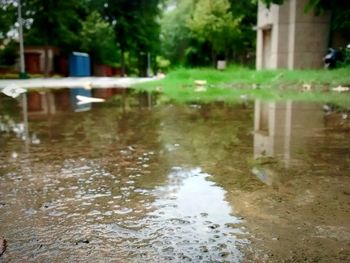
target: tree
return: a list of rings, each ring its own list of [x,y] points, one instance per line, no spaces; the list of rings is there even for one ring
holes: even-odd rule
[[[101,15],[96,11],[93,11],[82,23],[82,29],[79,37],[83,40],[80,46],[81,50],[90,54],[93,61],[98,63],[105,64],[112,64],[117,62],[119,58],[118,56],[117,47],[116,41],[113,28],[111,24],[106,21],[102,19]]]
[[[160,27],[158,19],[160,14],[160,10],[159,6],[160,2],[159,0],[141,0],[138,8],[137,25],[135,35],[135,47],[134,51],[137,58],[138,64],[138,68],[141,76],[147,76],[147,66],[148,54],[153,54],[153,58],[155,59],[156,55],[160,50]]]
[[[256,46],[256,32],[254,29],[257,23],[257,0],[248,0],[244,1],[238,0],[230,0],[231,10],[233,17],[242,17],[239,26],[239,34],[236,36],[232,45],[232,59],[241,63],[250,63],[254,61],[255,66],[255,60],[252,60],[254,56],[251,54],[255,54]]]
[[[8,39],[7,33],[12,29],[14,28],[15,23],[17,19],[17,9],[13,2],[12,2],[8,0],[0,0],[0,45],[3,45],[5,40]]]
[[[0,3],[0,65],[5,66],[10,66],[14,65],[18,55],[16,44],[11,38],[8,34],[10,31],[15,29],[15,24],[17,20],[17,9],[13,2],[8,0],[1,0]]]
[[[24,18],[31,19],[33,22],[25,37],[27,44],[43,45],[45,49],[44,56],[44,72],[45,76],[48,76],[48,51],[49,45],[54,45],[59,46],[61,50],[69,50],[79,47],[79,32],[81,29],[81,21],[86,15],[87,11],[85,1],[75,0],[66,1],[46,0],[25,0],[23,2]]]
[[[78,33],[81,27],[81,20],[85,17],[87,12],[86,7],[86,1],[74,0],[69,1],[41,0],[22,0],[22,15],[25,26],[25,43],[31,45],[42,45],[45,47],[44,58],[44,67],[45,75],[48,76],[48,45],[54,45],[59,46],[61,50],[68,52],[74,48],[79,46],[79,38]],[[10,38],[6,33],[16,31],[17,15],[17,1],[11,0],[1,0],[0,5],[0,46],[5,42],[9,42]]]
[[[202,65],[208,65],[215,59],[216,55],[244,63],[247,62],[247,55],[255,52],[255,44],[256,32],[252,29],[256,24],[257,11],[256,13],[257,4],[255,0],[239,1],[240,0],[218,1],[188,0],[169,0],[167,9],[165,8],[163,17],[161,21],[161,35],[163,56],[171,60],[171,62],[177,64]],[[216,50],[213,49],[213,41],[215,44]],[[219,13],[214,10],[219,8]]]
[[[160,6],[161,0],[136,0],[132,1],[128,0],[107,0],[103,1],[99,0],[99,8],[103,14],[114,27],[116,37],[120,51],[120,56],[123,75],[125,72],[126,60],[126,54],[138,61],[138,66],[141,73],[145,73],[145,69],[147,65],[145,61],[148,52],[152,53],[156,53],[159,46],[159,37],[160,27],[157,20],[160,14]]]
[[[160,31],[159,20],[160,12],[160,4],[165,0],[68,0],[57,1],[53,0],[22,0],[23,19],[30,22],[25,34],[25,43],[32,45],[41,45],[45,47],[44,61],[45,75],[48,76],[48,49],[50,45],[58,46],[63,53],[67,53],[79,48],[91,52],[95,60],[109,63],[117,58],[116,51],[119,47],[122,67],[124,73],[126,56],[132,61],[136,61],[133,66],[137,67],[142,75],[146,74],[147,62],[147,54],[152,53],[154,59],[159,51],[160,43],[159,39]],[[10,19],[10,13],[5,9],[13,6],[14,0],[1,0],[0,16],[0,40],[9,27],[14,25],[15,21]],[[12,12],[11,18],[18,13]],[[114,32],[111,32],[112,27]]]
[[[228,53],[229,47],[232,43],[233,39],[237,36],[239,31],[238,26],[241,20],[241,17],[233,18],[232,14],[230,11],[230,4],[228,0],[218,0],[214,1],[208,0],[199,0],[196,4],[192,18],[188,21],[188,26],[196,37],[201,41],[209,43],[212,51],[212,57],[214,65],[216,62],[217,55],[224,52],[226,59]]]
[[[13,66],[15,63],[18,56],[18,50],[17,45],[13,40],[8,43],[4,47],[3,49],[0,49],[0,66]]]
[[[191,35],[191,31],[187,25],[192,15],[194,10],[195,4],[193,0],[180,0],[168,4],[163,12],[163,16],[161,20],[161,34],[160,36],[162,44],[162,51],[165,57],[169,58],[174,64],[185,64],[187,60],[186,54],[188,54],[192,51],[189,49],[189,45],[193,50],[197,50],[200,47],[194,43],[194,39]]]

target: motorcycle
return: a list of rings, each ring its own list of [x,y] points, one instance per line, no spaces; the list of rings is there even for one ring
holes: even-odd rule
[[[324,67],[327,69],[334,69],[336,66],[338,62],[342,62],[343,60],[343,55],[341,51],[333,48],[329,48],[327,53],[323,59],[324,63]]]

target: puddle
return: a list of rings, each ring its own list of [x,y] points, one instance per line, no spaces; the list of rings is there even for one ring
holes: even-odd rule
[[[78,261],[119,262],[310,262],[350,261],[350,205],[349,201],[350,189],[350,123],[347,110],[324,111],[324,105],[295,102],[253,102],[242,105],[227,105],[220,103],[201,105],[166,105],[157,103],[156,96],[144,94],[129,94],[127,90],[109,89],[90,90],[93,97],[106,99],[104,103],[92,103],[84,110],[75,108],[68,89],[49,92],[37,92],[28,95],[28,124],[23,124],[20,103],[16,100],[0,95],[0,234],[6,238],[8,246],[0,261],[8,262],[29,261],[72,262]]]
[[[167,179],[166,185],[155,190],[157,194],[158,198],[154,203],[156,210],[151,214],[156,220],[153,224],[152,229],[159,229],[158,225],[163,225],[157,239],[156,244],[168,244],[165,250],[165,252],[170,252],[169,257],[174,253],[178,256],[173,259],[181,262],[185,259],[195,262],[200,261],[212,262],[219,261],[238,262],[242,257],[238,247],[248,242],[243,239],[244,233],[240,227],[242,227],[240,219],[231,215],[233,208],[230,204],[225,201],[225,191],[220,187],[214,185],[214,183],[207,180],[208,174],[203,173],[199,168],[195,169],[173,169]],[[164,253],[164,248],[157,252]],[[236,235],[240,235],[239,239]]]

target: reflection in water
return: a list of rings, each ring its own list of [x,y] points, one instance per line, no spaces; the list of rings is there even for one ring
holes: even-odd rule
[[[314,147],[313,143],[317,143],[318,134],[325,128],[324,115],[321,105],[313,103],[297,102],[287,101],[289,102],[262,102],[258,100],[255,101],[254,116],[254,159],[273,157],[282,162],[285,168],[289,167],[302,159],[301,153],[307,152],[308,147]],[[274,181],[278,181],[278,174],[270,166],[266,165],[263,167],[254,167],[251,172],[263,182],[268,185],[272,185]],[[268,163],[274,160],[264,161]]]
[[[70,89],[62,89],[54,91],[36,92],[28,92],[28,111],[31,116],[45,115],[56,114],[57,112],[68,111],[80,112],[81,111],[87,111],[91,110],[92,104],[90,103],[81,104],[77,98],[79,96],[92,97],[92,91],[88,89],[84,88],[72,88]],[[109,96],[112,97],[113,93]]]
[[[23,139],[21,140],[25,140],[25,128],[23,123],[16,123],[10,116],[6,115],[4,116],[0,116],[0,132],[7,133],[13,132],[17,137]]]
[[[230,262],[238,262],[241,258],[241,254],[237,247],[237,243],[242,244],[243,240],[236,239],[235,235],[244,233],[237,227],[241,221],[238,218],[231,216],[231,206],[224,199],[225,191],[211,182],[206,180],[209,175],[204,173],[199,169],[194,169],[184,170],[179,167],[174,167],[168,178],[165,186],[156,189],[158,199],[154,202],[154,206],[158,208],[151,214],[157,217],[156,224],[162,225],[158,242],[164,243],[168,239],[170,254],[181,255],[180,261],[186,259],[190,259],[196,261],[206,261],[211,262],[224,260]]]
[[[65,112],[72,111],[77,112],[84,111],[88,111],[92,109],[92,103],[81,103],[76,96],[80,96],[98,98],[107,100],[117,96],[121,98],[121,104],[125,106],[129,104],[131,97],[126,96],[129,92],[129,90],[125,88],[98,88],[94,89],[78,88],[79,87],[70,89],[66,88],[50,91],[51,90],[38,92],[34,91],[28,93],[28,110],[29,116],[41,116],[52,115],[61,112]],[[155,104],[154,95],[149,93],[139,93],[138,98],[138,103],[144,106],[151,107]]]
[[[70,93],[70,100],[72,109],[76,112],[87,111],[91,110],[92,103],[91,105],[91,103],[80,104],[78,99],[77,96],[80,96],[91,97],[92,94],[91,89],[87,89],[83,87],[78,88],[77,86],[77,88],[73,88],[69,89]]]
[[[348,245],[350,240],[350,233],[349,214],[350,204],[348,200],[350,181],[349,173],[350,155],[349,141],[350,121],[343,117],[349,113],[344,112],[328,111],[324,112],[324,107],[318,104],[301,102],[266,102],[256,101],[254,113],[254,163],[251,170],[257,180],[265,184],[252,193],[243,193],[239,190],[236,196],[236,209],[247,218],[247,224],[257,235],[256,239],[251,239],[254,249],[248,257],[248,261],[254,261],[263,258],[268,262],[299,262],[303,261],[316,262],[345,262],[350,260],[350,250]],[[298,239],[298,243],[292,242]]]
[[[171,218],[174,217],[197,217],[201,214],[218,223],[223,224],[231,222],[233,218],[230,216],[231,208],[226,202],[223,202],[225,192],[220,187],[216,186],[211,182],[206,180],[209,175],[204,173],[198,168],[196,169],[184,170],[179,167],[174,167],[172,172],[168,178],[168,184],[164,187],[159,189],[166,199],[173,200],[172,203],[174,209],[170,209],[166,216]],[[214,203],[216,206],[210,206],[209,203]]]
[[[92,109],[92,103],[80,103],[76,96],[79,95],[89,97],[94,96],[95,98],[108,99],[119,95],[122,101],[122,105],[125,107],[129,107],[129,101],[130,97],[126,97],[128,90],[124,88],[99,88],[95,89],[77,88],[64,88],[52,91],[50,90],[37,92],[37,90],[22,94],[21,105],[23,119],[21,121],[16,123],[8,115],[0,116],[0,132],[13,132],[24,141],[28,150],[29,144],[36,144],[40,143],[40,139],[35,132],[30,133],[29,123],[28,119],[35,120],[42,119],[46,119],[50,116],[60,113],[73,111],[75,112],[88,111]],[[152,94],[146,93],[139,93],[139,101],[140,105],[144,105],[150,108],[154,105],[155,101]]]
[[[225,201],[226,190],[206,179],[210,176],[200,169],[185,168],[181,166],[190,152],[186,153],[181,159],[174,158],[181,145],[166,140],[167,134],[172,132],[171,126],[162,126],[163,113],[148,107],[154,102],[149,95],[125,96],[114,97],[111,101],[91,108],[90,112],[71,113],[71,104],[67,104],[67,90],[39,93],[31,97],[29,104],[30,129],[40,143],[31,147],[29,155],[22,155],[15,140],[0,140],[1,148],[0,158],[6,162],[0,167],[1,217],[0,232],[5,234],[10,245],[5,256],[5,260],[36,261],[48,260],[57,261],[65,257],[68,262],[89,260],[133,262],[155,261],[194,262],[226,262],[239,261],[242,257],[239,249],[247,242],[241,226],[242,221],[233,215],[233,206]],[[196,167],[189,157],[186,167]],[[19,154],[11,160],[15,148]],[[176,145],[173,150],[167,150],[169,145]],[[13,218],[23,218],[13,224]]]
[[[24,135],[26,148],[28,151],[29,143],[29,132],[28,115],[27,98],[27,94],[25,91],[22,95],[22,111],[24,127]]]
[[[1,259],[7,262],[19,261],[82,262],[92,261],[103,262],[278,262],[322,261],[331,263],[332,259],[349,261],[349,250],[346,246],[350,239],[348,188],[350,184],[349,177],[349,121],[338,123],[336,119],[323,118],[322,109],[312,105],[295,103],[265,104],[267,110],[259,110],[263,103],[257,102],[255,112],[250,103],[245,106],[217,104],[195,105],[159,105],[153,108],[155,101],[145,94],[129,95],[124,91],[92,89],[92,97],[111,97],[104,104],[92,105],[90,112],[76,112],[71,108],[69,89],[43,93],[28,102],[30,134],[35,134],[40,143],[31,145],[29,154],[23,150],[23,142],[12,132],[0,132],[0,232],[8,241],[8,249]],[[0,119],[20,124],[22,119],[14,100],[5,100],[0,95]],[[254,165],[265,170],[255,170],[257,177],[250,175]],[[258,158],[258,166],[253,158],[263,154],[274,158]],[[0,125],[1,130],[9,130],[8,126]],[[254,122],[256,134],[251,134]]]
[[[262,102],[258,100],[255,102],[254,119],[254,157],[258,158],[262,156],[275,157],[282,161],[287,169],[292,161],[296,161],[299,154],[307,148],[317,137],[319,132],[323,130],[325,126],[324,119],[324,114],[322,110],[322,106],[318,104],[301,102]],[[263,171],[259,172],[255,169],[254,173],[259,177],[263,176]]]

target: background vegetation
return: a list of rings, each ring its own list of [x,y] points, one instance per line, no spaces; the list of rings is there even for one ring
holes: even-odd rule
[[[232,65],[224,71],[219,71],[214,69],[202,68],[196,68],[192,69],[184,68],[179,68],[171,71],[164,79],[141,84],[136,87],[138,91],[143,91],[159,93],[163,101],[181,102],[190,103],[199,103],[216,101],[233,102],[241,102],[245,103],[251,99],[258,98],[265,100],[288,100],[309,101],[325,103],[329,103],[349,109],[350,109],[350,96],[349,92],[337,92],[350,85],[350,80],[349,76],[350,68],[348,67],[331,70],[261,70],[257,71],[246,67]]]
[[[146,76],[148,54],[151,55],[154,73],[158,70],[166,71],[170,66],[211,66],[219,59],[224,59],[235,64],[254,65],[255,57],[255,42],[256,34],[255,30],[257,11],[257,0],[132,0],[22,0],[23,20],[26,45],[40,45],[45,47],[58,46],[63,56],[73,51],[82,51],[90,53],[93,62],[121,67],[123,73]],[[17,57],[16,41],[17,37],[17,2],[12,0],[0,0],[0,65],[13,65]],[[350,35],[350,1],[334,0],[310,0],[305,8],[305,12],[315,12],[319,14],[328,11],[332,11],[332,30],[340,30],[346,35]],[[284,0],[262,0],[267,4],[275,3],[280,4]],[[45,65],[48,61],[46,52]]]

